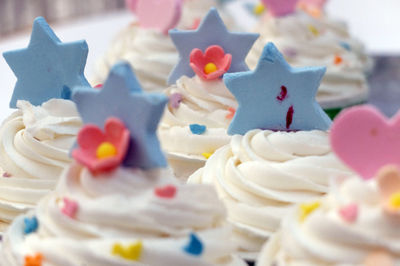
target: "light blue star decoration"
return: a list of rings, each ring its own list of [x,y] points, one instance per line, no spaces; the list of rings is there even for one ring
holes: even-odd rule
[[[47,23],[43,17],[37,17],[34,22],[30,41],[27,48],[5,52],[3,56],[13,71],[17,78],[17,82],[10,102],[10,107],[15,109],[17,100],[26,100],[35,105],[39,105],[48,100],[54,98],[69,98],[71,89],[76,86],[90,86],[83,74],[88,52],[88,47],[85,41],[80,41],[68,43],[62,43]]]
[[[159,93],[147,93],[143,91],[137,79],[128,63],[118,63],[112,68],[108,77],[101,90],[88,87],[73,88],[72,100],[75,102],[84,124],[92,123],[103,129],[106,120],[111,117],[115,117],[120,119],[130,131],[131,137],[131,143],[124,161],[123,165],[128,167],[148,169],[165,167],[167,165],[165,157],[161,150],[159,141],[156,134],[157,127],[169,98],[164,95]]]
[[[237,100],[239,105],[234,117],[228,129],[229,135],[238,134],[244,135],[247,131],[254,129],[264,129],[284,131],[313,130],[328,130],[332,122],[315,99],[318,87],[326,71],[326,67],[315,67],[295,68],[290,66],[285,60],[283,56],[272,43],[268,43],[264,48],[262,55],[255,70],[246,72],[224,74],[224,80],[225,84]]]
[[[174,29],[169,31],[169,34],[179,53],[179,61],[171,73],[168,79],[168,84],[174,84],[180,77],[184,75],[192,78],[195,74],[190,65],[190,54],[194,48],[198,48],[204,52],[210,45],[218,45],[222,47],[225,52],[232,55],[232,61],[231,66],[228,72],[248,71],[248,68],[245,62],[245,58],[259,35],[254,33],[239,33],[229,32],[218,13],[217,9],[213,8],[212,7],[199,26],[197,30],[180,30]]]

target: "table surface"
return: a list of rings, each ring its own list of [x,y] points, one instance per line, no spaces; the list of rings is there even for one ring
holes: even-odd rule
[[[400,55],[400,34],[392,34],[400,24],[400,17],[397,13],[400,8],[400,0],[331,0],[327,7],[327,12],[332,16],[343,19],[349,23],[351,33],[359,38],[366,44],[367,50],[370,54],[378,55],[375,70],[370,78],[371,90],[371,103],[378,105],[386,114],[393,115],[400,106],[400,58],[394,55]],[[133,16],[126,11],[121,11],[116,13],[72,21],[68,23],[51,25],[62,41],[72,41],[83,39],[87,41],[90,50],[85,71],[87,77],[91,76],[96,59],[105,52],[108,45],[117,32],[134,20]],[[16,79],[2,57],[0,57],[0,122],[13,111],[8,108],[8,104]],[[25,32],[18,35],[5,39],[0,40],[0,53],[9,50],[26,47],[29,41],[30,32]]]

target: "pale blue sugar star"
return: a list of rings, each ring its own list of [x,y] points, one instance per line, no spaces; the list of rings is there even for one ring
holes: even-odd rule
[[[164,95],[156,93],[144,93],[129,64],[125,63],[119,63],[113,67],[104,85],[101,90],[96,89],[89,87],[74,88],[72,98],[75,103],[84,123],[92,123],[102,128],[106,120],[111,117],[115,117],[120,119],[130,131],[131,137],[131,143],[125,159],[123,163],[124,166],[146,169],[165,167],[167,165],[165,157],[161,150],[159,141],[156,134],[157,127],[169,98]]]
[[[315,99],[318,87],[326,71],[326,67],[315,67],[295,68],[290,66],[285,60],[283,56],[272,43],[268,43],[264,48],[262,55],[255,70],[246,72],[225,74],[224,79],[225,84],[237,100],[239,105],[234,117],[229,127],[228,131],[229,135],[238,134],[244,135],[247,131],[254,129],[264,129],[290,131],[303,130],[328,130],[331,124],[330,119],[320,106]]]
[[[70,89],[76,86],[89,86],[89,84],[84,76],[84,69],[86,62],[88,51],[88,47],[85,41],[80,41],[68,43],[62,43],[47,23],[43,17],[37,17],[34,22],[30,42],[27,48],[6,52],[2,54],[17,78],[17,82],[10,103],[10,108],[15,108],[17,100],[26,100],[35,105],[39,105],[48,100],[54,98],[68,98],[70,94]]]
[[[168,84],[174,84],[181,76],[185,75],[192,78],[195,74],[190,65],[190,54],[193,49],[197,48],[204,51],[211,45],[218,45],[222,47],[225,53],[232,55],[232,62],[228,72],[248,71],[248,68],[245,62],[245,58],[259,35],[254,33],[241,33],[229,32],[223,22],[216,9],[212,8],[205,17],[197,30],[170,30],[169,33],[179,53],[180,58],[177,64],[171,73],[168,79]]]

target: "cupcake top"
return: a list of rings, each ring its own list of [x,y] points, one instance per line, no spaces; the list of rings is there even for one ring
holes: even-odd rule
[[[114,67],[102,89],[79,88],[74,91],[73,98],[85,124],[77,138],[78,146],[72,152],[75,161],[64,174],[56,191],[43,199],[34,213],[17,219],[5,236],[3,256],[8,265],[18,265],[23,261],[34,261],[54,265],[158,265],[162,264],[175,265],[246,265],[232,256],[235,247],[231,244],[220,245],[221,240],[228,244],[230,236],[230,228],[225,222],[226,213],[223,204],[218,201],[217,195],[211,187],[191,185],[179,185],[176,180],[165,167],[165,159],[160,149],[156,133],[157,126],[168,98],[161,94],[147,94],[143,92],[128,64],[119,64]],[[98,127],[98,123],[103,123],[105,127]]]
[[[273,44],[269,43],[265,47],[257,67],[254,71],[225,74],[224,82],[237,99],[239,105],[227,132],[233,136],[230,144],[219,149],[210,157],[205,166],[189,178],[189,183],[210,183],[216,186],[219,195],[224,201],[228,209],[228,219],[234,227],[234,240],[247,257],[253,259],[267,238],[278,229],[281,220],[292,206],[307,199],[314,199],[322,196],[329,191],[329,177],[338,175],[346,176],[350,173],[337,159],[331,151],[326,131],[332,123],[315,100],[316,91],[326,69],[317,67],[294,68],[287,64],[283,57]]]
[[[259,265],[337,265],[397,265],[400,261],[399,235],[396,229],[399,224],[400,210],[399,206],[400,184],[399,160],[396,153],[400,143],[397,137],[398,115],[391,120],[387,120],[375,108],[365,106],[350,109],[343,112],[334,123],[331,133],[332,148],[343,161],[356,171],[359,177],[354,177],[337,184],[331,192],[322,200],[304,203],[293,209],[283,222],[282,229],[266,246],[259,260]],[[368,154],[364,154],[365,150],[369,150]]]
[[[367,55],[363,46],[360,42],[351,37],[345,23],[332,19],[326,15],[313,16],[308,12],[298,9],[293,9],[291,12],[284,15],[277,15],[272,12],[268,12],[263,16],[255,30],[260,33],[261,37],[248,56],[247,61],[250,67],[255,66],[264,46],[266,42],[274,42],[283,53],[288,62],[294,66],[323,65],[327,66],[327,72],[320,86],[317,97],[318,100],[324,108],[331,108],[334,100],[349,101],[344,104],[352,104],[361,102],[365,100],[367,96],[368,90],[365,73],[371,71],[371,62]],[[323,10],[317,14],[323,14]],[[314,8],[310,10],[320,10]],[[275,9],[270,8],[271,11]]]
[[[63,170],[71,161],[68,155],[69,151],[82,124],[74,103],[69,99],[72,87],[78,85],[89,86],[83,74],[87,53],[87,43],[83,41],[68,43],[62,43],[43,18],[39,17],[34,22],[30,43],[27,48],[5,52],[4,57],[16,75],[17,81],[10,104],[11,108],[18,107],[16,111],[2,123],[0,130],[0,166],[2,177],[0,184],[0,231],[18,215],[34,207],[39,199],[55,188],[58,178]]]
[[[216,9],[212,8],[196,30],[171,30],[170,35],[177,48],[180,55],[179,61],[170,76],[169,81],[172,85],[165,91],[170,98],[170,103],[160,126],[160,138],[164,149],[168,152],[168,156],[176,156],[183,160],[197,160],[204,163],[205,159],[218,148],[229,142],[229,137],[226,132],[228,126],[237,107],[236,101],[223,82],[222,77],[225,73],[248,70],[244,58],[257,37],[257,34],[237,33],[228,31]]]

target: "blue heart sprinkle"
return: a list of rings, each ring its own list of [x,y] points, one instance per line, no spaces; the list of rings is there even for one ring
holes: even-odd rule
[[[349,44],[346,42],[342,42],[344,41],[340,42],[340,46],[341,46],[345,49],[349,51],[351,51],[351,47],[350,44]]]
[[[192,124],[189,126],[192,133],[198,135],[199,135],[203,134],[206,130],[206,126],[204,125],[194,124]]]
[[[199,238],[193,233],[191,233],[190,236],[190,242],[182,249],[187,253],[195,256],[199,256],[202,254],[203,250],[203,245]]]
[[[24,222],[25,226],[24,231],[25,234],[29,234],[35,232],[38,228],[38,221],[36,217],[34,216],[31,218],[24,218]]]

